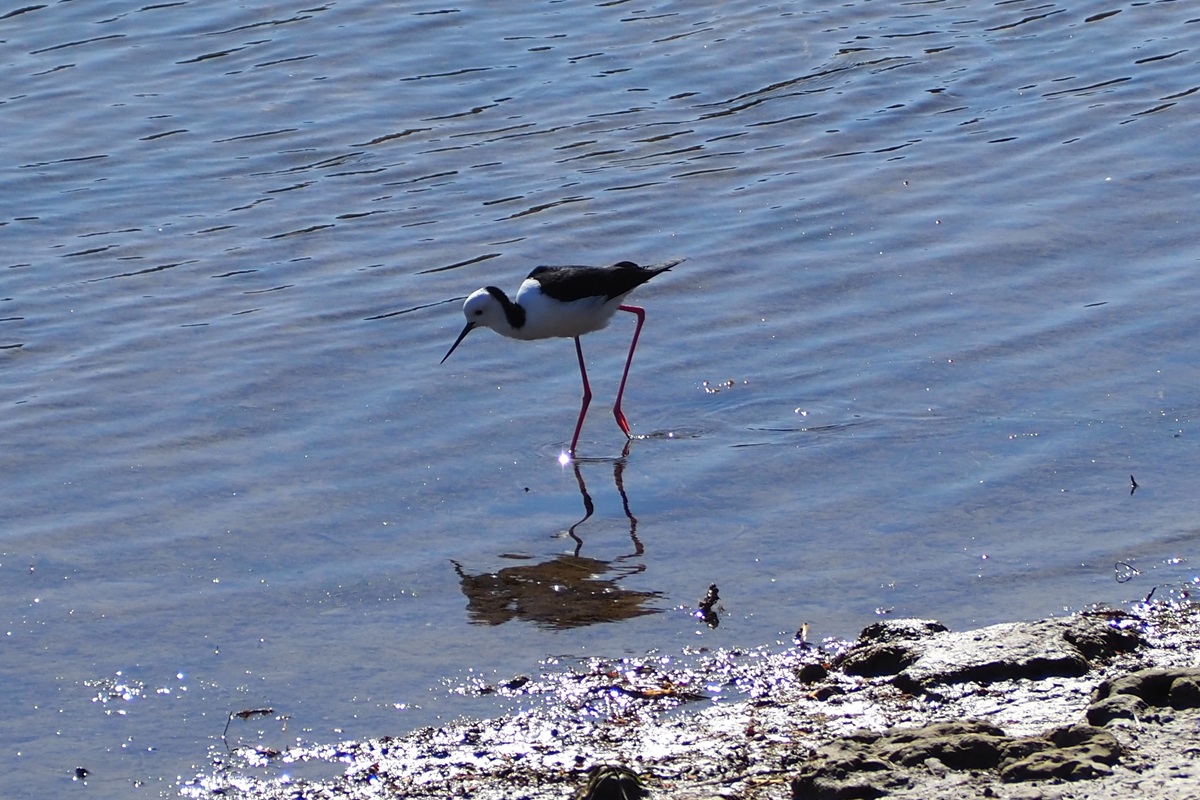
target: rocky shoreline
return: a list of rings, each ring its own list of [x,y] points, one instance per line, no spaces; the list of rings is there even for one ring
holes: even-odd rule
[[[276,751],[244,746],[213,764],[212,771],[180,787],[184,797],[258,800],[422,798],[658,798],[668,800],[913,798],[1047,800],[1126,798],[1200,800],[1200,607],[1190,603],[1162,603],[954,633],[929,620],[894,620],[872,624],[853,643],[799,644],[789,651],[717,651],[678,661],[660,656],[591,662],[586,670],[519,678],[475,690],[534,702],[534,708],[494,719],[422,729],[407,736]],[[343,766],[340,778],[308,782],[254,775],[267,766],[319,760]],[[728,693],[738,696],[699,708],[697,702]]]

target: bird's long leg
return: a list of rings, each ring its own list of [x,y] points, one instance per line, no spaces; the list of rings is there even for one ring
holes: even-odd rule
[[[645,317],[644,309],[636,306],[620,305],[619,310],[636,314],[637,321],[617,395],[613,411],[617,423],[627,437],[631,438],[630,429],[621,408],[623,393],[636,346]]]
[[[583,393],[581,407],[569,452],[571,456],[575,455],[577,442],[581,431],[582,426],[592,395],[586,372],[585,364],[579,337],[574,337],[583,386]]]

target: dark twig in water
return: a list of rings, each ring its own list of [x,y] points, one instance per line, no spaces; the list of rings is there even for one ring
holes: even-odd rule
[[[1114,566],[1116,583],[1125,583],[1131,580],[1138,575],[1140,575],[1140,571],[1135,568],[1132,564],[1122,561],[1117,561]]]
[[[230,724],[235,717],[244,721],[257,716],[266,716],[274,713],[274,709],[269,707],[264,708],[252,709],[245,709],[235,712],[230,712],[228,715],[226,725],[222,734],[222,741],[226,744],[227,750],[229,747],[227,737]]]

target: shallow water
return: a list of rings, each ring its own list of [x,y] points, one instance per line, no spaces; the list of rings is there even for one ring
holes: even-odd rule
[[[32,4],[0,16],[5,62],[0,348],[4,492],[0,499],[0,597],[6,610],[2,674],[13,702],[0,728],[0,782],[14,797],[59,795],[81,766],[94,796],[168,796],[224,749],[220,737],[230,711],[271,706],[278,716],[233,725],[237,740],[326,741],[396,732],[487,706],[457,693],[463,681],[536,670],[541,659],[786,640],[806,621],[812,638],[852,635],[879,614],[927,616],[958,628],[1185,591],[1194,583],[1197,368],[1200,18],[1186,2],[840,4],[542,4],[511,10],[347,2],[297,9],[258,4]],[[477,332],[439,367],[461,325],[460,298],[485,282],[513,290],[533,265],[689,259],[633,296],[648,312],[624,407],[637,437],[626,455],[608,410],[632,325],[627,318],[584,340],[596,400],[583,433],[578,474],[555,460],[571,435],[580,391],[570,341],[519,343]],[[720,586],[720,628],[704,627],[691,614],[710,582]]]

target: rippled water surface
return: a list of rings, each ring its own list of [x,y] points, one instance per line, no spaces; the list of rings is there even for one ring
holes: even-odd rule
[[[1068,2],[486,3],[32,3],[0,14],[3,61],[0,233],[0,591],[7,712],[0,723],[0,780],[5,796],[59,796],[81,778],[93,797],[169,797],[219,755],[229,712],[272,707],[274,716],[234,722],[229,742],[327,741],[402,732],[453,714],[492,711],[452,687],[538,669],[539,660],[787,640],[806,621],[812,638],[850,635],[882,614],[932,616],[958,628],[1187,591],[1196,574],[1200,308],[1200,10],[1184,0]],[[636,437],[627,451],[608,410],[632,328],[627,318],[584,340],[595,397],[574,467],[557,463],[578,412],[579,378],[569,340],[521,343],[478,332],[438,365],[462,324],[461,297],[485,283],[513,290],[536,264],[654,261],[688,259],[635,294],[648,313],[624,404]],[[705,627],[692,612],[711,582],[720,586],[719,628]]]

